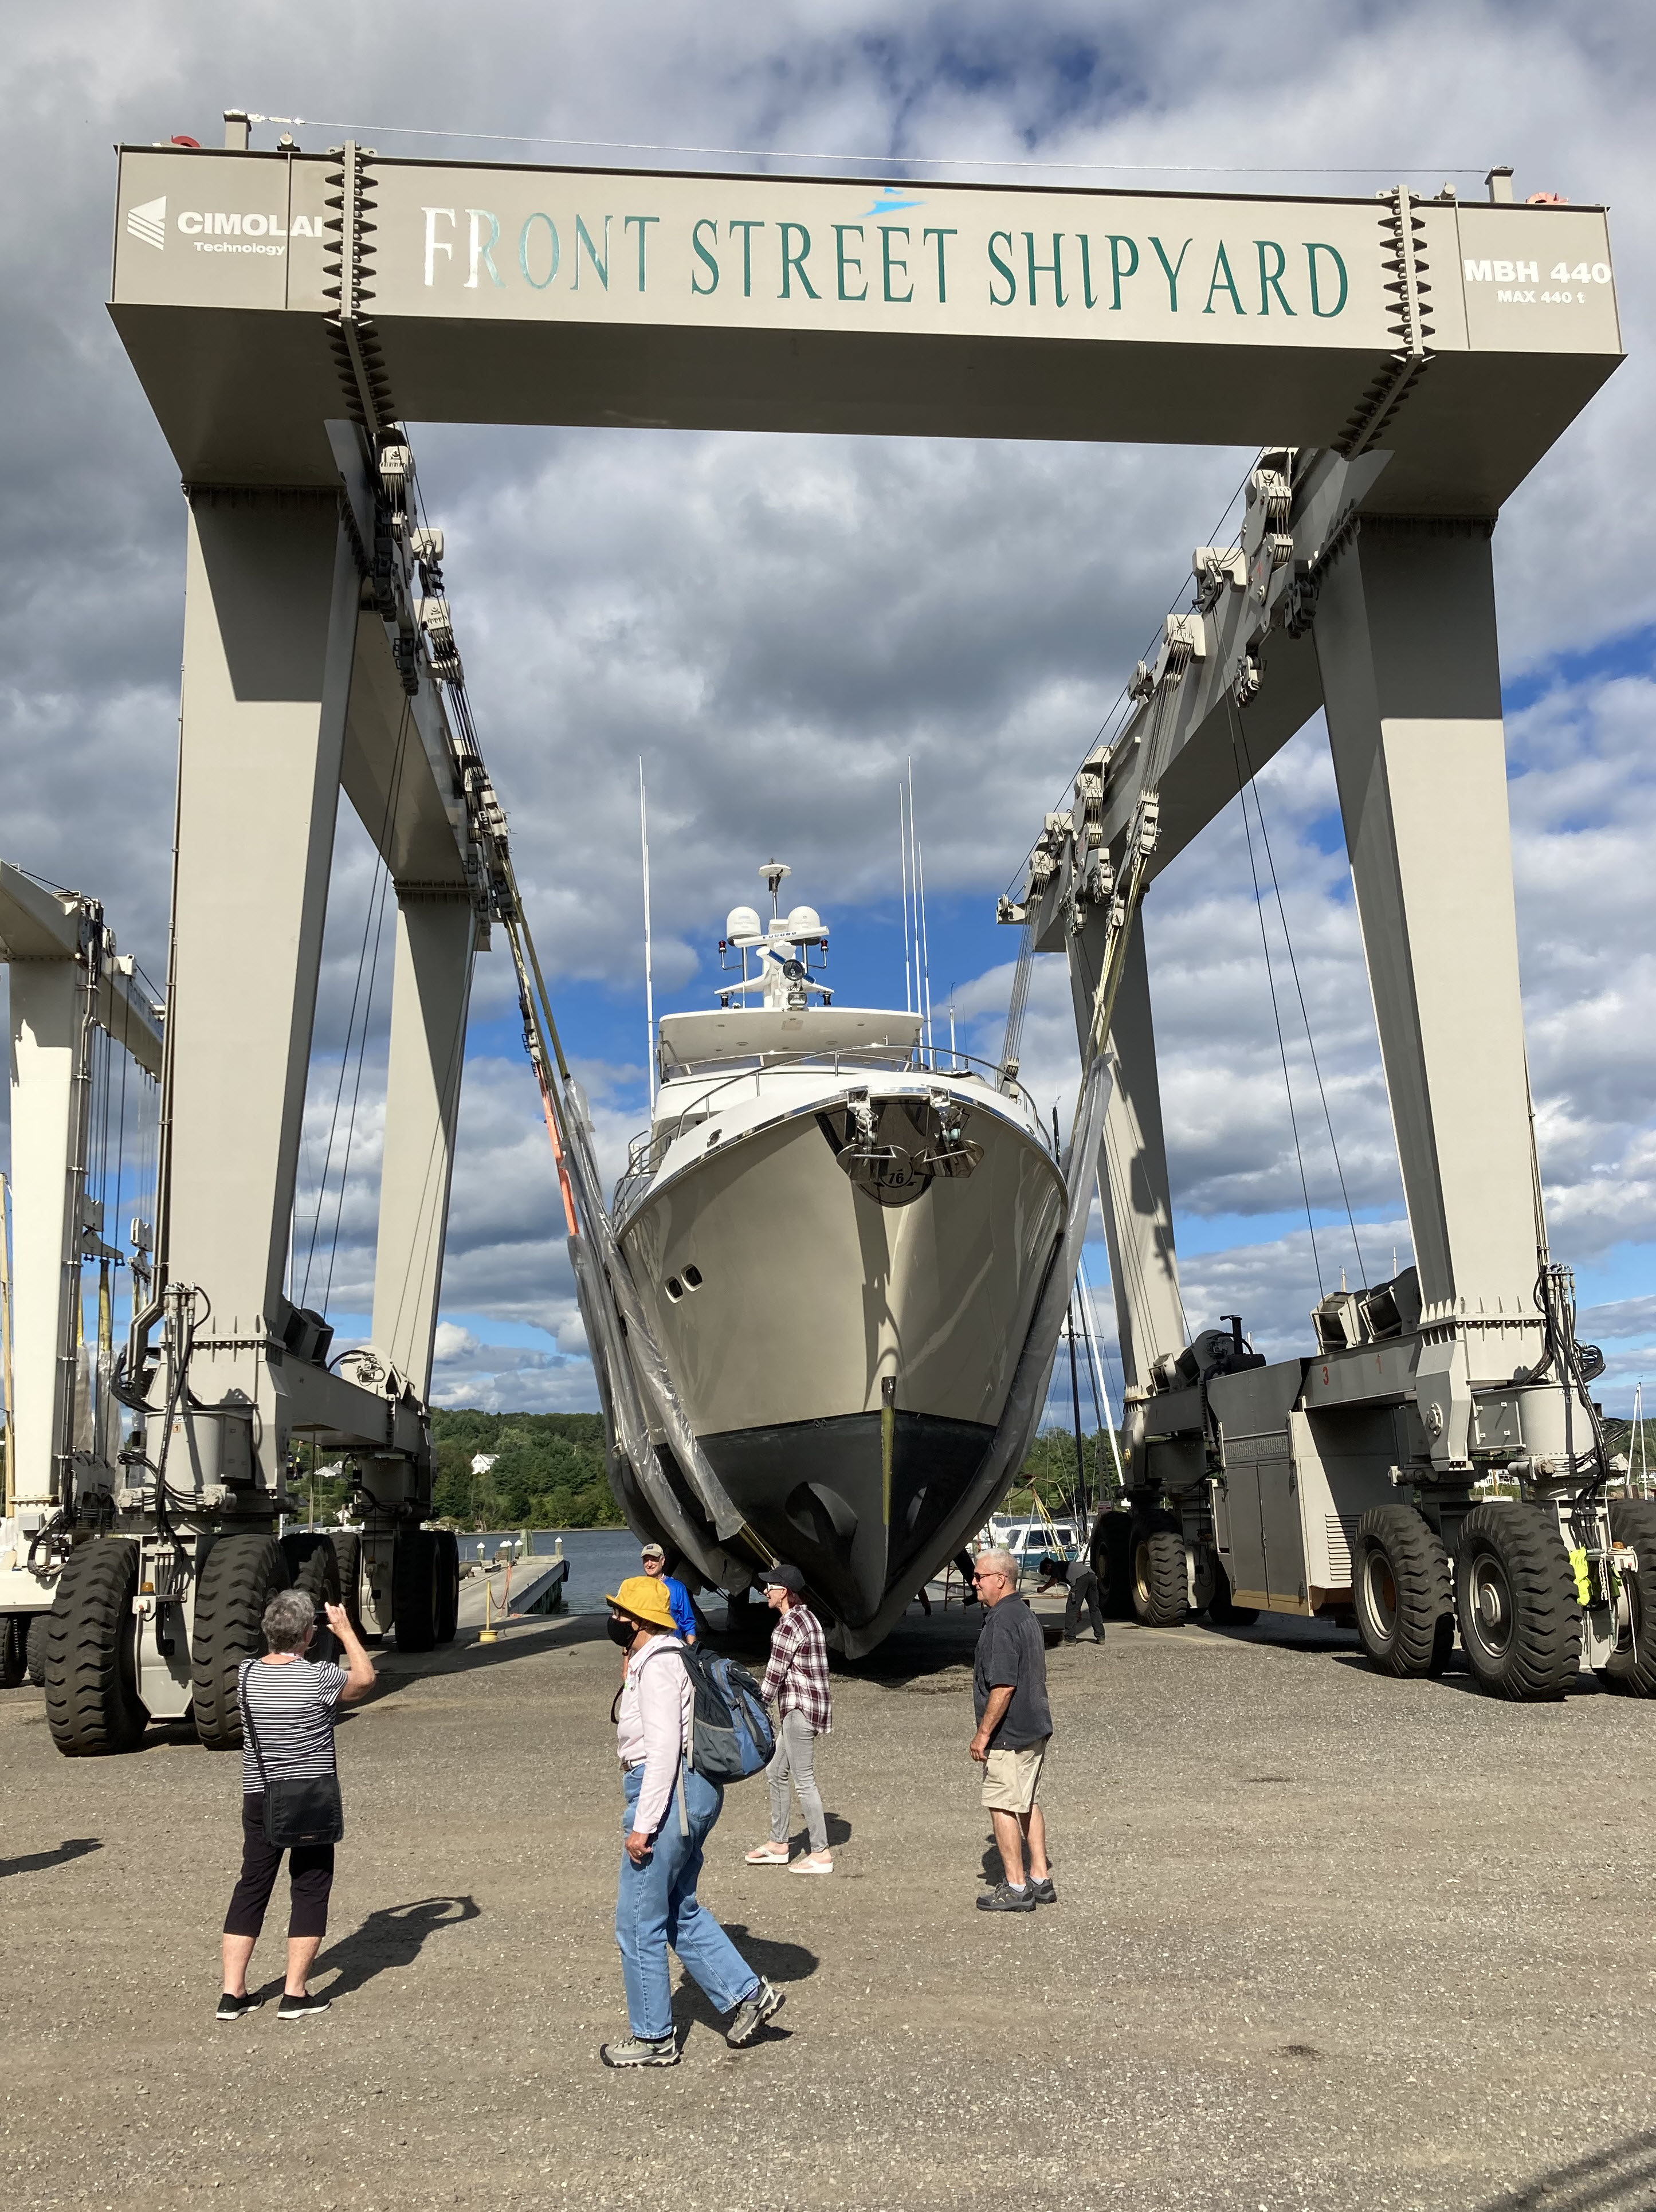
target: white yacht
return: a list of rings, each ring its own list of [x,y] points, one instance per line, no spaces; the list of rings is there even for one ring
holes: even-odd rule
[[[781,863],[763,869],[773,910],[767,924],[751,906],[731,913],[720,956],[740,964],[711,1009],[664,1017],[657,1033],[659,1084],[651,1127],[634,1141],[611,1209],[616,1238],[688,1430],[745,1526],[724,1554],[794,1560],[843,1647],[855,1652],[875,1641],[999,1496],[975,1498],[1066,1212],[1065,1188],[1035,1109],[1010,1074],[927,1046],[920,1013],[839,1006],[823,978],[828,928],[809,905],[779,912]],[[661,1456],[676,1500],[694,1522],[695,1490],[665,1450]]]

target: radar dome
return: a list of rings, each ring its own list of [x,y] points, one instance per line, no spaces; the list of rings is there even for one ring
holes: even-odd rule
[[[826,938],[828,932],[816,909],[809,905],[802,904],[792,908],[787,918],[786,934],[796,942],[819,942]]]
[[[738,906],[729,912],[725,927],[725,935],[728,940],[737,945],[750,945],[759,942],[765,935],[756,910],[749,906]]]

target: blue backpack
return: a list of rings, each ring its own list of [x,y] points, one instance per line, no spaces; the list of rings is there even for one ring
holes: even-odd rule
[[[755,1775],[767,1765],[775,1751],[774,1734],[761,1694],[761,1686],[749,1672],[730,1658],[682,1645],[675,1647],[691,1683],[694,1700],[688,1763],[703,1778],[720,1786]]]

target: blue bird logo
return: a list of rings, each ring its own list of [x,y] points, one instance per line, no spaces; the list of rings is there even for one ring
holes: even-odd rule
[[[891,184],[882,187],[879,198],[870,208],[864,211],[864,217],[886,215],[905,210],[924,206],[925,203],[923,198],[900,198],[901,188]]]

